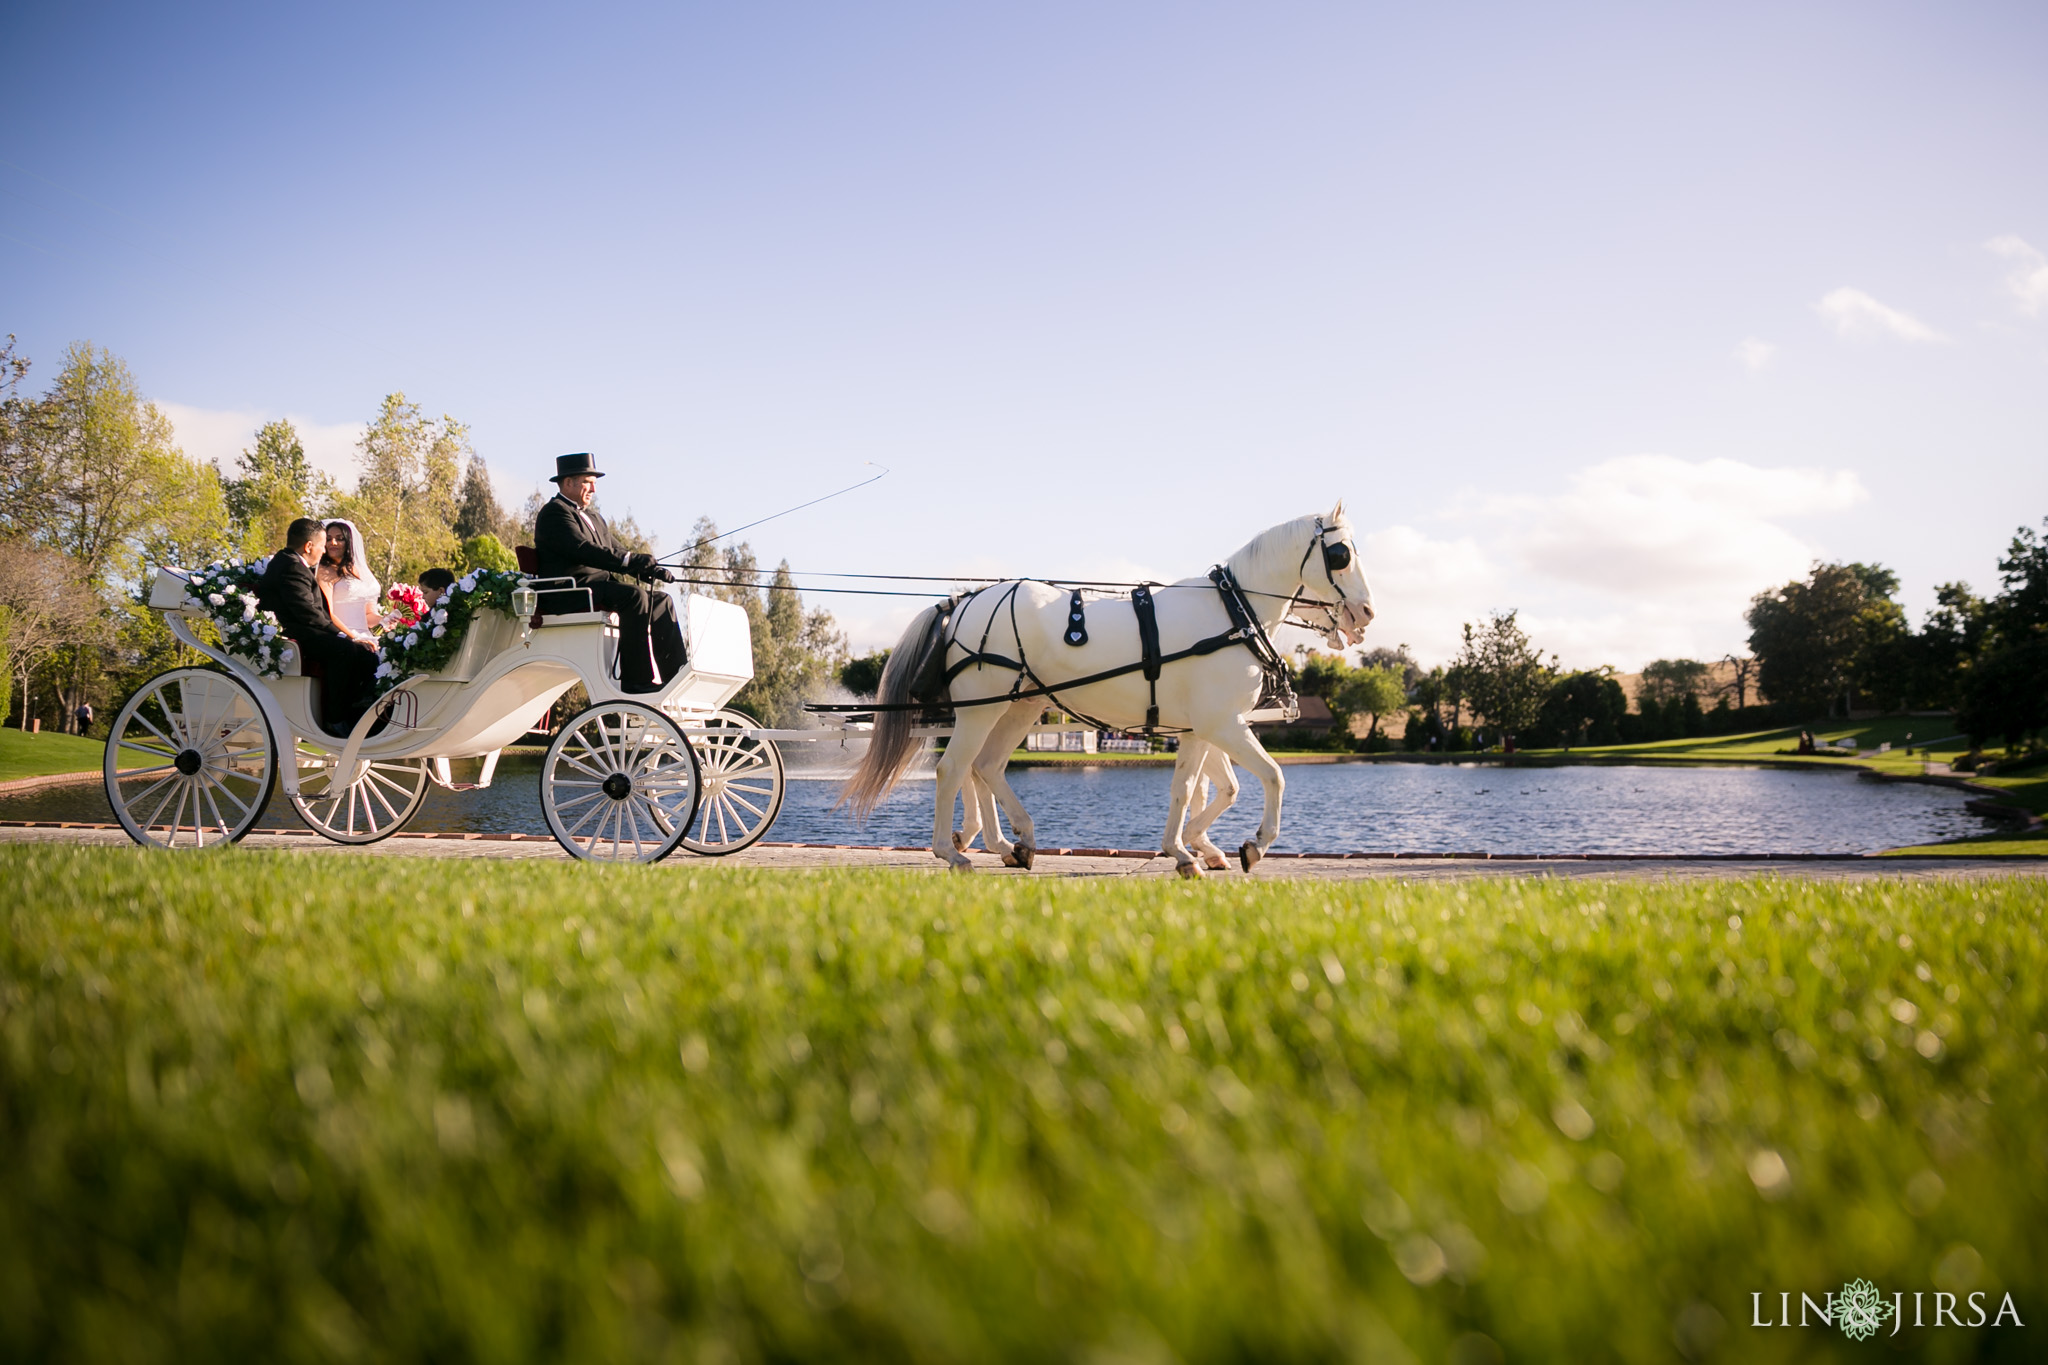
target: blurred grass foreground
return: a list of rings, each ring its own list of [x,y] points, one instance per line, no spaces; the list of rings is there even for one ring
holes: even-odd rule
[[[2048,1251],[2048,971],[2042,883],[1162,884],[465,863],[240,853],[191,858],[13,846],[0,859],[0,1357],[79,1360],[1485,1360],[1843,1359],[1887,1345],[1927,1359],[2039,1357]],[[1821,1326],[1757,1329],[1751,1318],[1864,1278],[1891,1293],[2011,1295],[2025,1326],[1914,1328],[1862,1344]]]

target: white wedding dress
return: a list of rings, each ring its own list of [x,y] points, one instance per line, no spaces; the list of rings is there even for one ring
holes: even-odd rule
[[[349,632],[370,634],[373,611],[381,595],[381,587],[375,578],[339,575],[329,588],[335,618]]]

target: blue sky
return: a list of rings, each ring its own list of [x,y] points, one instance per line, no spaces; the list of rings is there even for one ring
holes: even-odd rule
[[[1267,525],[1344,498],[1362,534],[1382,616],[1368,639],[1443,658],[1463,621],[1509,606],[1569,665],[1738,649],[1745,601],[1821,557],[1879,560],[1900,572],[1916,616],[1943,579],[1995,587],[1994,560],[2016,526],[2048,516],[2048,19],[2040,5],[1232,6],[1181,4],[557,7],[32,6],[10,17],[0,67],[12,112],[0,163],[0,323],[48,376],[66,343],[87,337],[125,357],[194,455],[231,457],[267,416],[293,416],[323,461],[345,473],[351,436],[390,390],[468,422],[508,496],[523,494],[564,450],[593,449],[611,472],[602,496],[676,545],[699,513],[731,526],[890,466],[876,487],[750,534],[762,557],[820,570],[1175,577],[1197,572]],[[885,599],[825,598],[861,645],[891,641],[907,610]]]

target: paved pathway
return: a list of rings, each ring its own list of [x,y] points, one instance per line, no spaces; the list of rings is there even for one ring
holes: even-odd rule
[[[1886,878],[1930,879],[2012,877],[2048,879],[2048,859],[1945,857],[1903,858],[1786,856],[1739,858],[1287,855],[1273,854],[1250,873],[1253,880],[1445,880],[1507,876],[1541,876],[1580,879],[1629,879],[1726,878],[1772,875],[1828,880]],[[402,834],[372,846],[342,847],[305,832],[258,832],[245,839],[241,847],[347,854],[356,856],[567,860],[568,855],[547,835],[479,836]],[[666,865],[711,865],[799,870],[833,867],[885,868],[939,874],[945,868],[924,849],[764,844],[720,860],[700,859],[679,851]],[[1040,853],[1031,872],[1001,867],[991,855],[975,853],[976,873],[1001,876],[1074,876],[1172,877],[1172,864],[1161,855],[1139,851],[1079,850]],[[52,842],[115,847],[132,846],[124,832],[109,826],[0,825],[0,843]],[[1233,863],[1231,871],[1209,875],[1229,880],[1245,879]]]

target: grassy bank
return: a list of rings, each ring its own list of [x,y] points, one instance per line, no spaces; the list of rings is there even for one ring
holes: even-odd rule
[[[14,728],[0,728],[0,782],[67,773],[99,771],[106,746],[101,740],[57,733],[30,733]]]
[[[2031,1353],[2048,1278],[2047,889],[2027,881],[1986,887],[1481,883],[1450,887],[1016,883],[863,875],[332,859],[239,853],[180,860],[119,850],[0,849],[0,1101],[0,1357],[84,1359],[1266,1360],[1289,1359],[1845,1359],[1860,1349],[1833,1332],[1749,1328],[1752,1291],[1829,1291],[1860,1275],[1890,1290],[2015,1290],[2027,1331],[1906,1331],[1893,1343],[1929,1358]]]

